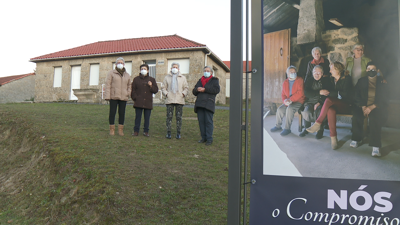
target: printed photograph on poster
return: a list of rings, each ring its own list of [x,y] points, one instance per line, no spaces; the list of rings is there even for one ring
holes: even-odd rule
[[[263,0],[263,13],[264,63],[263,168],[263,175],[350,179],[400,181],[400,98],[399,45],[399,29],[398,2],[389,0],[375,1],[368,0],[306,1],[280,1],[271,1]]]

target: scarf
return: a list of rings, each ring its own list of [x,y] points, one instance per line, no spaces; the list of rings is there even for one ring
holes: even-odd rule
[[[121,76],[123,76],[124,72],[126,71],[125,68],[120,69],[116,67],[115,69],[116,69]]]
[[[201,77],[201,81],[203,88],[209,80],[214,76],[210,75],[210,77],[206,78],[203,76]]]
[[[171,92],[175,94],[178,90],[178,84],[177,77],[179,73],[179,72],[175,74],[174,75],[171,71],[172,79],[170,89]]]
[[[320,57],[320,60],[316,61],[318,60],[314,60],[316,59],[314,58],[311,63],[317,65],[321,64],[319,63],[324,63],[324,58],[322,57]]]

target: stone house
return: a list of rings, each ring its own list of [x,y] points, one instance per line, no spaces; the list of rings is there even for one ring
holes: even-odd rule
[[[35,95],[35,73],[28,73],[30,74],[16,75],[14,76],[0,77],[0,103],[20,102],[32,100]]]
[[[195,96],[190,92],[196,83],[201,77],[203,73],[203,69],[205,65],[211,66],[214,71],[214,75],[220,79],[221,92],[217,96],[217,103],[225,104],[226,73],[230,70],[216,54],[209,49],[206,45],[195,42],[176,35],[169,36],[148,37],[97,42],[49,54],[31,58],[30,61],[36,63],[35,102],[46,102],[71,100],[81,102],[86,102],[105,103],[102,97],[102,91],[106,79],[107,73],[115,67],[115,62],[118,57],[123,57],[125,61],[125,68],[132,78],[139,75],[139,66],[146,62],[150,67],[149,75],[155,78],[160,89],[165,76],[170,70],[172,61],[180,63],[180,70],[186,77],[189,85],[190,93],[186,99],[189,102],[195,102]],[[154,96],[156,102],[162,101],[161,91]]]
[[[245,90],[246,84],[246,61],[243,61],[243,95],[242,93],[243,99],[245,99],[246,89]],[[230,72],[226,74],[226,97],[229,98],[230,96]],[[248,93],[249,95],[249,99],[251,99],[251,73],[249,73],[249,84],[248,89],[249,89]],[[223,61],[225,64],[226,65],[230,68],[230,61]],[[249,71],[251,71],[251,61],[249,61]]]

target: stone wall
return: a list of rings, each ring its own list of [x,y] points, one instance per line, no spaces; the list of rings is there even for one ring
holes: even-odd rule
[[[195,102],[195,97],[191,92],[194,86],[203,73],[205,54],[202,50],[197,51],[191,51],[169,52],[141,54],[124,54],[112,56],[106,56],[76,59],[54,60],[36,63],[36,80],[35,87],[36,91],[35,102],[41,102],[62,101],[69,100],[71,84],[71,66],[77,65],[81,65],[81,76],[80,89],[98,89],[99,93],[93,102],[106,102],[101,100],[101,85],[105,83],[107,73],[112,70],[112,66],[116,59],[121,56],[126,61],[132,61],[132,79],[139,75],[140,70],[139,68],[143,61],[156,60],[156,80],[160,88],[165,76],[169,71],[168,64],[168,60],[177,59],[190,59],[189,74],[184,74],[189,84],[189,96],[185,99],[189,102]],[[221,92],[217,97],[217,101],[224,104],[225,102],[225,70],[221,67],[212,59],[208,56],[208,64],[217,69],[216,75],[220,80],[221,88]],[[99,85],[89,85],[90,64],[96,63],[100,64],[99,81]],[[62,66],[62,82],[61,87],[53,87],[54,77],[54,67]],[[155,98],[160,99],[160,93],[158,93]],[[165,62],[159,64],[160,60]]]
[[[352,57],[352,50],[353,46],[359,42],[359,35],[358,28],[343,28],[336,30],[329,30],[322,33],[322,39],[324,44],[325,44],[328,55],[328,58],[330,62],[338,61],[345,64],[347,57]]]
[[[0,86],[0,103],[19,102],[26,101],[24,100],[29,100],[35,96],[35,75],[32,75],[25,77]]]

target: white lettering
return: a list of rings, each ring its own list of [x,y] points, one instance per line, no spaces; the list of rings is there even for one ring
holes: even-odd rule
[[[301,198],[296,198],[292,200],[291,200],[288,205],[287,208],[287,214],[289,218],[296,220],[301,220],[303,218],[304,214],[302,214],[300,218],[294,218],[291,214],[290,209],[292,202],[294,202],[296,200],[303,200],[305,204],[306,202],[307,204],[307,199]]]
[[[361,185],[358,191],[356,191],[350,195],[350,197],[349,201],[351,206],[356,210],[361,211],[365,211],[369,209],[372,205],[372,198],[370,194],[365,191],[362,190],[366,187],[368,187],[365,185]],[[358,204],[357,200],[359,197],[363,197],[365,201],[363,205]]]
[[[330,209],[334,209],[334,203],[336,203],[339,207],[339,208],[343,210],[347,210],[347,191],[345,190],[341,190],[340,192],[340,196],[338,196],[334,190],[330,189],[328,189],[328,203],[327,201],[328,206],[326,206]]]
[[[385,206],[383,207],[376,205],[374,208],[375,211],[383,213],[391,211],[393,209],[393,205],[388,199],[390,199],[391,195],[391,193],[387,192],[379,192],[374,195],[374,201],[378,204]],[[387,199],[383,199],[386,198],[388,198]]]
[[[280,210],[279,209],[275,209],[272,213],[272,216],[275,218],[279,216],[280,212]]]

